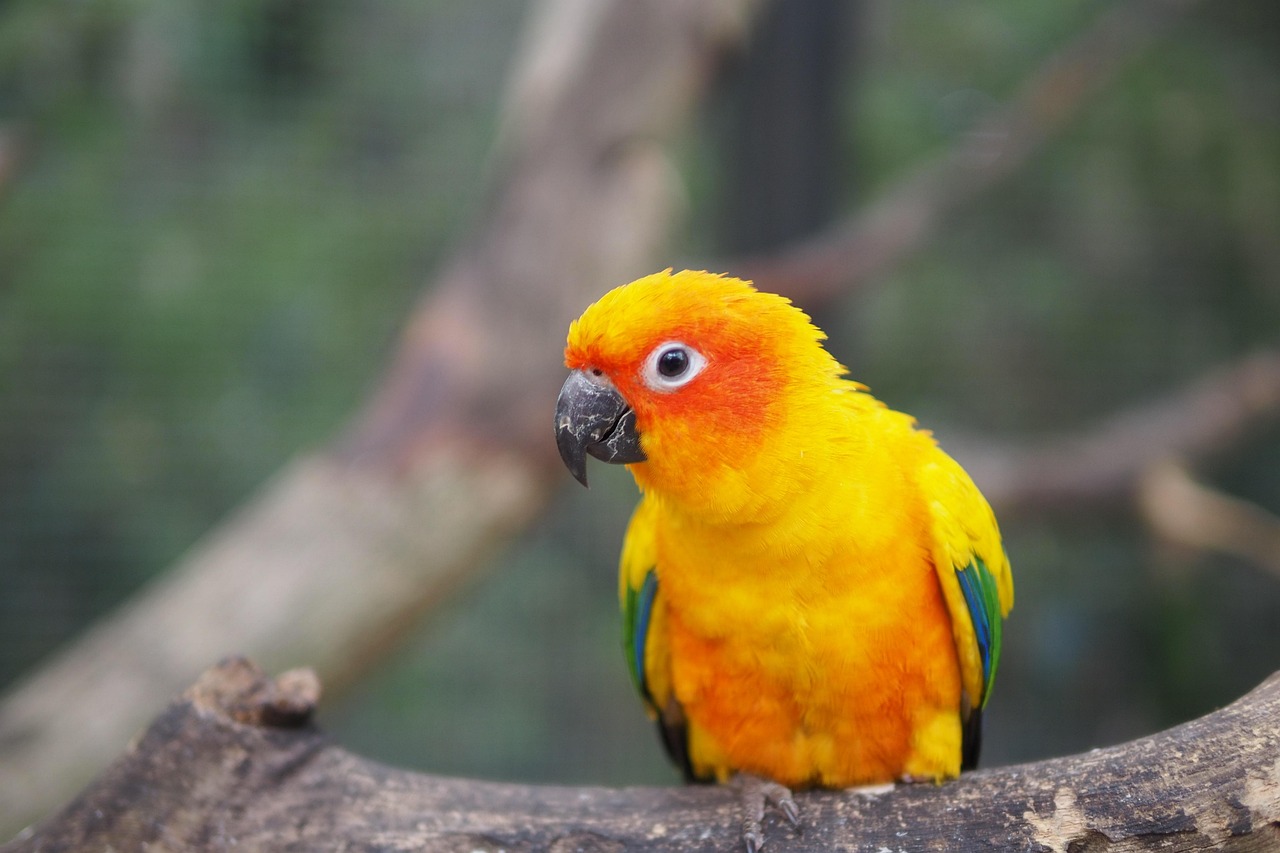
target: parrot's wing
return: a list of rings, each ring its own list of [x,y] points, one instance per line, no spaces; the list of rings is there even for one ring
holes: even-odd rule
[[[1002,620],[1014,603],[1012,577],[993,512],[967,473],[941,450],[936,450],[921,470],[921,484],[929,497],[933,526],[933,559],[951,617],[965,697],[961,715],[965,722],[964,767],[976,766],[980,732],[980,713],[990,693],[998,665],[1001,648]]]
[[[633,514],[624,541],[620,563],[619,593],[623,616],[623,631],[624,651],[632,681],[651,713],[656,714],[659,706],[651,690],[647,666],[649,662],[648,648],[658,594],[658,584],[656,570],[655,512],[651,501],[642,499]]]
[[[624,542],[620,564],[620,601],[622,606],[624,651],[633,683],[643,699],[647,710],[657,721],[665,748],[690,782],[695,779],[688,751],[687,727],[682,709],[672,694],[670,675],[670,653],[664,625],[665,613],[659,591],[656,538],[657,506],[652,500],[642,499],[632,516]]]

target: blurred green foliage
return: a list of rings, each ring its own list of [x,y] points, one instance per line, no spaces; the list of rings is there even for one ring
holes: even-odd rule
[[[216,5],[185,0],[20,0],[0,8],[0,141],[15,158],[0,195],[0,678],[5,684],[158,572],[297,451],[332,438],[366,392],[422,282],[478,214],[499,95],[525,8],[500,2],[237,0]],[[823,316],[834,352],[882,397],[946,436],[952,427],[1015,441],[1073,430],[1280,338],[1280,9],[1264,0],[1203,5],[1128,69],[1023,171],[946,224],[933,241],[841,313]],[[613,563],[634,492],[624,471],[594,469],[592,497],[568,487],[550,519],[422,628],[394,660],[320,715],[345,745],[399,764],[474,776],[609,783],[674,780],[628,683],[619,653]],[[1126,512],[1102,517],[1019,519],[1005,525],[1019,591],[988,726],[988,759],[1000,763],[1101,745],[1167,725],[1231,700],[1280,664],[1280,582],[1251,565],[1160,547]],[[859,4],[848,34],[839,155],[831,173],[851,211],[963,136],[985,109],[1009,97],[1030,71],[1089,22],[1105,4],[897,0]],[[724,139],[707,120],[679,144],[692,208],[670,263],[704,266],[716,255]],[[1254,437],[1211,471],[1218,485],[1280,513],[1280,430]]]

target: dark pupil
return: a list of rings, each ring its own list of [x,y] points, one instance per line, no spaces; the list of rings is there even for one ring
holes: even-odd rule
[[[674,378],[685,372],[689,363],[689,357],[684,349],[670,349],[660,355],[657,367],[660,374],[669,378]]]

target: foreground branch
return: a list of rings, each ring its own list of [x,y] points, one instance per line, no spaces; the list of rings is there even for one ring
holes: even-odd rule
[[[4,853],[70,850],[495,850],[734,850],[738,845],[737,797],[718,787],[603,789],[499,784],[428,776],[382,766],[344,751],[307,723],[319,684],[305,672],[288,673],[272,682],[244,660],[231,660],[211,670],[156,720],[137,744],[62,812],[0,849]],[[800,835],[774,822],[767,827],[770,850],[1073,850],[1280,850],[1280,672],[1234,704],[1204,718],[1140,740],[1072,757],[973,773],[941,786],[902,786],[876,793],[814,792],[799,795],[804,827]]]

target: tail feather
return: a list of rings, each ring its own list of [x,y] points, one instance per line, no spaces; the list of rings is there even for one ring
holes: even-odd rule
[[[972,709],[967,718],[963,721],[961,767],[962,771],[977,769],[981,748],[982,734],[982,709]]]

